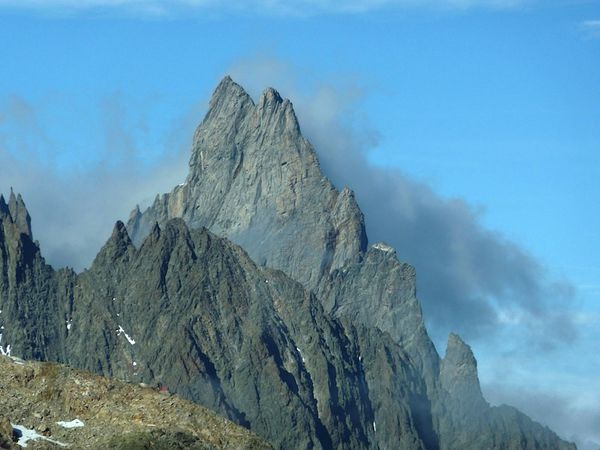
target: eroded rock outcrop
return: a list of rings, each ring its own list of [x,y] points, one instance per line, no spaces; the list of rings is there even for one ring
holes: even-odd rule
[[[223,418],[203,407],[149,386],[144,387],[75,370],[57,364],[36,362],[0,357],[0,412],[5,415],[0,422],[0,448],[13,450],[20,447],[54,449],[64,448],[113,449],[149,448],[169,450],[184,449],[211,450],[224,449],[267,450],[273,447],[249,431]]]

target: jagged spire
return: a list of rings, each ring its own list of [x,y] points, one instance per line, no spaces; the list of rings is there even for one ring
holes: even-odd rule
[[[279,93],[276,89],[270,87],[265,89],[260,98],[259,103],[259,108],[262,106],[272,104],[282,104],[283,100]]]
[[[27,235],[32,239],[31,220],[29,213],[23,200],[21,194],[15,195],[13,188],[11,186],[10,190],[9,201],[6,203],[4,196],[0,194],[0,218],[7,218],[19,228],[20,232]]]
[[[0,216],[4,216],[8,214],[9,214],[8,206],[3,195],[4,194],[0,194]]]
[[[233,81],[229,75],[226,75],[220,82],[213,93],[210,103],[210,110],[220,105],[234,102],[254,104],[249,94],[245,91],[243,87]]]
[[[136,217],[140,215],[141,213],[140,209],[139,204],[136,204],[135,208],[130,212],[129,220],[131,220]]]
[[[280,94],[276,89],[269,87],[262,94],[256,107],[258,113],[261,118],[261,125],[275,134],[281,134],[286,132],[290,132],[294,135],[300,136],[300,126],[291,101],[288,99],[283,99]]]
[[[451,333],[448,339],[446,354],[441,364],[440,371],[440,380],[445,390],[454,398],[458,400],[464,405],[468,405],[472,407],[475,405],[482,405],[486,403],[481,392],[477,369],[477,363],[470,346],[465,343],[457,334]]]
[[[351,260],[357,260],[366,249],[367,242],[362,214],[350,190],[339,193],[323,175],[313,148],[303,136],[291,101],[283,98],[274,88],[266,88],[255,104],[242,87],[226,75],[215,90],[207,114],[195,133],[190,164],[190,171],[184,187],[155,201],[149,213],[133,214],[127,224],[135,245],[141,245],[143,238],[150,233],[155,220],[162,226],[169,218],[182,217],[193,228],[205,226],[242,244],[257,261],[269,261],[272,267],[285,270],[314,289],[321,277]],[[260,243],[275,233],[280,237],[267,245]],[[290,249],[297,249],[297,257],[290,259]]]
[[[99,262],[112,263],[124,257],[133,252],[135,248],[134,247],[127,231],[125,224],[120,220],[115,223],[111,236],[95,258],[94,265]]]

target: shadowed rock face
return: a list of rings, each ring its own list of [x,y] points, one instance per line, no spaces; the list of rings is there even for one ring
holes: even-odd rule
[[[414,267],[399,261],[394,249],[382,243],[368,247],[362,214],[349,188],[338,192],[321,173],[314,150],[302,136],[291,103],[269,88],[256,105],[242,88],[226,77],[215,91],[206,117],[195,133],[188,179],[169,194],[160,195],[147,211],[134,210],[126,228],[120,221],[88,271],[78,275],[66,270],[56,272],[46,265],[32,236],[24,204],[14,213],[0,200],[1,325],[6,326],[3,346],[10,340],[14,354],[57,361],[128,380],[165,384],[173,391],[213,409],[256,432],[279,448],[402,449],[574,449],[555,435],[510,407],[490,408],[481,395],[474,358],[468,346],[452,334],[445,358],[441,360],[428,336],[417,297]]]
[[[28,358],[55,360],[63,358],[65,354],[64,333],[56,324],[64,322],[75,277],[74,272],[67,270],[55,271],[46,264],[40,253],[37,242],[33,242],[29,214],[19,194],[18,198],[11,192],[8,206],[1,194],[0,199],[0,328],[0,345],[3,353],[7,353],[9,346]]]
[[[217,411],[268,439],[280,448],[423,448],[432,430],[432,420],[428,412],[414,414],[414,405],[426,396],[426,389],[419,376],[397,344],[377,330],[344,323],[329,317],[314,296],[281,272],[257,266],[241,248],[202,229],[190,231],[181,219],[172,219],[161,228],[156,224],[138,250],[133,246],[123,224],[117,223],[111,237],[99,253],[90,269],[72,280],[71,298],[56,297],[65,310],[67,319],[47,325],[64,336],[61,342],[39,344],[44,351],[55,345],[63,351],[57,359],[70,365],[127,380],[166,385],[171,390]],[[12,353],[30,357],[26,346],[15,340]],[[394,433],[376,432],[374,424],[379,421],[381,427],[390,426]],[[6,316],[7,336],[13,336],[13,318]],[[32,354],[43,353],[35,347]]]

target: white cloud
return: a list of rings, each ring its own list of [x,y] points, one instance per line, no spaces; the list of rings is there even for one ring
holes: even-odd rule
[[[582,22],[582,26],[586,28],[596,29],[600,29],[600,20],[588,20]]]
[[[60,13],[75,14],[100,11],[149,16],[176,16],[184,12],[195,12],[228,13],[305,16],[324,14],[357,14],[381,10],[406,9],[432,9],[461,10],[482,8],[489,9],[503,9],[519,7],[534,0],[174,0],[167,2],[159,0],[0,0],[0,9],[5,8],[50,13]]]
[[[600,20],[585,20],[580,23],[580,29],[586,36],[594,38],[600,38]]]

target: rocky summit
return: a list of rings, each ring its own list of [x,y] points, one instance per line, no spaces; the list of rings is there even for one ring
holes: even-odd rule
[[[134,209],[126,226],[119,221],[88,271],[79,274],[67,269],[56,271],[46,264],[32,235],[29,215],[21,198],[0,199],[0,323],[4,328],[0,344],[2,353],[58,362],[135,383],[166,386],[172,392],[207,407],[249,429],[280,449],[419,449],[438,450],[499,449],[572,449],[576,448],[511,407],[490,407],[480,391],[476,361],[470,348],[456,335],[450,335],[445,356],[441,359],[426,331],[416,291],[415,268],[399,259],[396,250],[381,242],[369,246],[363,216],[350,188],[338,191],[322,173],[315,150],[303,136],[292,104],[270,88],[255,103],[243,88],[227,77],[217,86],[205,118],[195,132],[188,178],[168,194],[159,195],[147,210]]]

